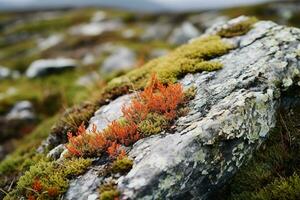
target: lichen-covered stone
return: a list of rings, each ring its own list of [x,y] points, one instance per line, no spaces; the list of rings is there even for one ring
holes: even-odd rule
[[[226,40],[236,46],[234,50],[216,60],[223,64],[223,69],[216,72],[207,72],[186,75],[181,81],[185,87],[195,86],[197,90],[196,96],[190,103],[190,111],[188,115],[177,120],[175,133],[171,134],[155,135],[137,142],[129,154],[134,160],[133,168],[129,173],[118,180],[118,189],[122,192],[122,199],[206,199],[216,189],[224,184],[231,177],[262,143],[276,123],[275,117],[281,97],[281,92],[289,88],[298,79],[299,61],[295,53],[298,49],[300,34],[300,30],[277,25],[271,22],[257,22],[246,35],[232,38]]]
[[[218,71],[188,74],[179,80],[186,89],[193,86],[195,93],[194,98],[189,101],[189,113],[176,121],[172,129],[140,140],[129,150],[128,156],[133,159],[133,165],[129,173],[120,177],[112,175],[117,184],[117,189],[121,194],[121,199],[207,199],[218,188],[224,185],[236,172],[262,143],[267,138],[270,131],[275,125],[278,106],[282,98],[282,92],[287,90],[299,81],[299,48],[300,30],[276,25],[275,23],[263,21],[253,24],[253,28],[247,34],[239,36],[223,39],[236,48],[224,55],[209,62],[221,63],[224,67]],[[114,113],[114,101],[108,105],[106,113]],[[71,186],[69,190],[76,190],[84,185]],[[239,18],[227,24],[236,23],[247,18]],[[216,26],[214,30],[219,30]]]

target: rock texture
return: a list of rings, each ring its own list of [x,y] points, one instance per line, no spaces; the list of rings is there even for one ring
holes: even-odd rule
[[[300,85],[298,81],[300,76],[300,61],[299,57],[300,47],[300,29],[280,26],[272,22],[263,21],[255,24],[253,28],[245,35],[228,39],[224,39],[235,46],[234,50],[216,60],[223,62],[223,69],[215,72],[208,72],[186,75],[180,82],[187,88],[194,86],[197,92],[195,97],[189,104],[190,112],[185,116],[178,119],[175,124],[176,130],[171,133],[166,132],[138,141],[129,152],[129,156],[134,159],[133,167],[128,174],[118,179],[118,188],[122,194],[121,199],[208,199],[209,195],[226,182],[252,154],[266,138],[276,122],[275,118],[278,106],[282,98],[281,93],[296,83]],[[106,106],[107,112],[117,113],[121,109],[113,106],[121,100],[117,99]],[[227,27],[246,19],[241,17],[220,27]],[[211,35],[221,28],[215,26],[206,33]],[[76,187],[72,183],[69,190],[75,191]],[[85,187],[85,183],[77,185],[77,189]],[[97,124],[107,123],[104,119]]]

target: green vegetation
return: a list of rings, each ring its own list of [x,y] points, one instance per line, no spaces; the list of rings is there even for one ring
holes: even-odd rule
[[[60,195],[64,193],[68,187],[68,178],[81,174],[91,164],[91,160],[80,158],[79,159],[65,160],[62,163],[44,160],[42,160],[36,164],[30,167],[29,171],[28,171],[22,176],[20,178],[15,189],[11,193],[3,199],[16,199],[20,198],[24,196],[28,198],[43,199],[51,199],[60,197]]]
[[[111,172],[116,174],[117,173],[125,174],[132,168],[133,162],[128,156],[124,156],[120,158],[117,158],[111,165]]]
[[[218,35],[222,37],[228,38],[242,35],[246,34],[252,27],[255,22],[257,22],[257,19],[254,17],[252,17],[246,20],[228,27],[228,28],[221,29],[217,34]]]
[[[106,184],[105,184],[101,186],[99,190],[100,194],[100,200],[114,200],[119,197],[120,193],[117,189],[115,183],[111,182]]]
[[[125,75],[120,77],[116,78],[109,82],[105,90],[108,93],[117,91],[121,88],[125,88],[138,89],[144,88],[149,80],[151,74],[156,73],[158,77],[158,79],[164,83],[168,83],[169,82],[174,83],[179,78],[183,76],[188,73],[194,73],[204,71],[211,71],[219,69],[222,67],[221,63],[213,61],[208,61],[211,59],[224,54],[228,52],[232,48],[229,44],[223,43],[219,36],[210,36],[195,40],[188,44],[182,46],[176,49],[172,52],[166,56],[159,58],[153,60],[146,64],[142,67],[131,71]]]

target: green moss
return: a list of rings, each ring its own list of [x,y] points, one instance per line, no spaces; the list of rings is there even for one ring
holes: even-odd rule
[[[119,197],[120,193],[117,189],[115,184],[111,182],[106,184],[105,184],[101,186],[99,192],[100,190],[100,200],[113,200]]]
[[[234,26],[230,26],[227,28],[222,29],[216,34],[222,37],[228,38],[243,35],[245,34],[252,28],[253,24],[257,22],[257,19],[254,17],[252,17],[248,19],[239,23],[232,25]]]
[[[122,157],[124,158],[118,158],[112,163],[111,168],[112,173],[119,173],[124,174],[128,172],[132,168],[133,162],[131,159],[126,156]]]
[[[68,179],[72,176],[78,175],[82,173],[87,167],[91,165],[91,160],[87,159],[79,158],[80,159],[65,160],[61,163],[56,162],[45,159],[30,167],[29,171],[25,172],[25,173],[19,180],[15,189],[11,193],[3,199],[15,199],[20,198],[23,196],[28,197],[32,195],[41,199],[51,199],[55,197],[58,197],[66,191],[68,187]],[[35,189],[34,185],[37,181],[39,182],[41,188],[39,192]],[[55,191],[55,194],[49,194],[49,191]]]
[[[141,121],[138,125],[138,127],[140,131],[143,135],[145,137],[156,134],[160,133],[162,130],[166,128],[166,127],[169,123],[167,119],[162,115],[160,115],[156,113],[149,113],[146,118],[145,120]]]
[[[238,200],[250,199],[257,200],[285,200],[283,199],[290,200],[298,200],[300,197],[300,179],[299,175],[295,174],[293,176],[286,178],[279,178],[270,184],[260,189],[254,193],[255,192],[243,192],[237,195],[233,196],[233,199]]]
[[[192,73],[204,71],[211,71],[219,69],[222,67],[221,63],[212,61],[208,61],[215,57],[222,55],[226,53],[231,49],[230,45],[225,43],[217,36],[210,36],[197,39],[190,43],[182,46],[178,48],[169,54],[163,57],[155,59],[151,61],[142,67],[133,70],[123,76],[116,78],[109,82],[107,88],[106,86],[105,92],[113,92],[118,88],[122,86],[124,88],[125,86],[132,89],[140,89],[144,87],[147,83],[152,73],[156,73],[160,81],[164,83],[175,82],[179,78],[183,76],[188,73]]]

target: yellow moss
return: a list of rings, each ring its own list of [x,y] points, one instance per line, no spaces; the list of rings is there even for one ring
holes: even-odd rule
[[[216,34],[222,37],[228,38],[243,35],[245,34],[252,28],[253,24],[257,22],[257,19],[254,17],[252,17],[248,19],[239,23],[234,25],[227,28],[222,29]]]
[[[83,173],[86,168],[91,165],[91,160],[87,159],[79,158],[80,159],[65,160],[61,163],[44,159],[40,161],[36,164],[30,167],[29,171],[25,172],[25,173],[19,180],[15,189],[8,194],[4,199],[6,200],[13,199],[18,199],[22,197],[27,197],[32,195],[41,199],[52,199],[53,197],[57,197],[62,194],[67,190],[68,186],[68,178]],[[33,186],[36,181],[40,182],[41,187],[41,191],[33,191],[35,190]],[[51,189],[53,193],[55,193],[50,195],[49,192]]]
[[[111,169],[112,173],[119,173],[124,174],[126,173],[132,168],[133,162],[130,158],[127,157],[129,156],[124,156],[123,158],[119,158],[114,161],[111,166]]]
[[[99,190],[100,194],[100,200],[113,200],[119,197],[120,196],[120,192],[117,189],[115,183],[111,182],[106,184],[105,184],[101,186]]]
[[[145,120],[141,121],[138,125],[138,127],[140,131],[145,137],[156,134],[160,133],[169,123],[167,119],[162,115],[160,115],[156,113],[149,113],[146,118]]]
[[[232,47],[228,44],[224,43],[219,36],[207,36],[195,40],[190,43],[183,45],[172,52],[166,56],[155,59],[149,62],[142,67],[135,69],[124,75],[120,77],[116,78],[109,82],[107,87],[106,92],[112,91],[121,86],[126,86],[133,89],[140,89],[144,87],[147,83],[151,74],[156,73],[160,81],[164,83],[175,82],[181,77],[188,73],[192,73],[204,71],[211,71],[219,69],[223,66],[220,62],[208,61],[213,58],[224,54],[228,52]]]

